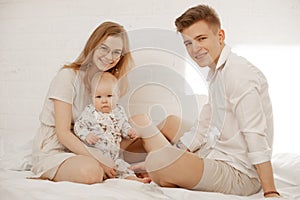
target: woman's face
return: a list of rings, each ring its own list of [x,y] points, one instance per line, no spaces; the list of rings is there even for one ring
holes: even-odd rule
[[[93,61],[97,68],[102,71],[106,71],[114,67],[119,61],[121,59],[123,46],[123,42],[121,38],[119,37],[109,36],[107,39],[97,46],[94,52],[93,59]]]

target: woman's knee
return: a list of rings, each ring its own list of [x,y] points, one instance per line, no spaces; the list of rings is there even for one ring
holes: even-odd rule
[[[96,160],[90,157],[84,156],[74,156],[64,161],[59,168],[57,172],[57,173],[53,179],[55,181],[68,181],[86,184],[91,184],[103,182],[104,172],[102,168]]]
[[[79,170],[78,174],[81,178],[85,184],[90,184],[99,183],[103,181],[104,176],[104,172],[103,168],[99,165],[98,161],[94,160],[93,161],[87,162],[81,165],[80,169]]]

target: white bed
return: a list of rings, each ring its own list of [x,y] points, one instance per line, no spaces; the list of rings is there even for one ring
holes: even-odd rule
[[[263,199],[262,192],[256,194],[248,197],[237,196],[214,193],[194,191],[178,188],[163,188],[156,185],[155,183],[145,184],[139,182],[120,179],[110,179],[101,184],[87,185],[68,182],[53,182],[45,180],[26,179],[33,174],[29,171],[31,164],[31,159],[32,133],[19,133],[17,134],[0,134],[0,200],[38,199],[49,200],[47,199],[76,200],[89,199],[87,200],[100,199],[117,200],[121,199],[128,200],[140,199],[147,200],[165,199],[182,200],[204,199],[205,200],[220,199],[227,200],[244,200],[248,199],[252,200]],[[129,100],[125,98],[123,100],[129,104],[129,108],[128,112],[132,114],[149,112],[156,121],[160,121],[162,109],[164,115],[180,112],[177,108],[181,106],[186,113],[181,114],[187,118],[193,119],[197,113],[193,110],[188,108],[196,108],[197,103],[201,110],[201,106],[206,100],[206,96],[197,96],[196,101],[194,97],[181,97],[180,101],[181,105],[177,105],[178,103],[173,94],[160,85],[155,84],[141,87],[131,94]],[[278,154],[273,157],[276,184],[279,192],[287,199],[295,200],[300,198],[300,154]],[[168,102],[162,102],[162,99],[168,99]],[[162,94],[167,95],[165,98],[161,98]],[[144,106],[139,106],[142,101]],[[154,105],[161,108],[153,108]],[[147,101],[142,100],[146,97]],[[186,107],[182,106],[189,105]]]
[[[163,188],[156,185],[155,183],[145,184],[139,182],[120,179],[113,179],[107,180],[103,183],[91,185],[78,184],[69,182],[53,182],[45,180],[26,179],[33,174],[29,171],[31,163],[31,140],[18,139],[25,143],[17,145],[7,142],[0,141],[1,146],[0,173],[0,200],[36,199],[57,199],[66,200],[70,199],[74,200],[85,199],[91,200],[96,199],[106,199],[117,200],[122,199],[126,200],[141,199],[145,200],[164,199],[184,200],[199,199],[211,200],[212,199],[244,200],[249,199],[262,199],[262,192],[256,194],[248,197],[237,196],[215,193],[194,191],[178,188]],[[274,169],[276,184],[279,192],[287,199],[300,199],[300,154],[289,154],[278,154],[274,155],[273,160]],[[2,136],[0,139],[4,139]]]
[[[139,182],[120,179],[110,179],[101,184],[87,185],[68,182],[54,182],[43,180],[26,179],[32,175],[29,170],[31,166],[31,148],[33,133],[21,132],[23,133],[4,134],[0,134],[0,200],[39,199],[48,200],[46,199],[76,200],[89,199],[87,200],[100,199],[117,200],[121,199],[128,200],[140,199],[147,200],[165,199],[182,200],[204,199],[205,200],[219,199],[228,200],[252,200],[263,199],[262,191],[256,194],[248,197],[237,196],[214,193],[194,191],[178,188],[163,188],[156,185],[155,183],[145,184]],[[206,96],[187,96],[173,93],[176,90],[161,84],[148,84],[140,83],[139,87],[133,88],[133,91],[128,92],[129,96],[125,96],[122,100],[124,104],[128,104],[127,111],[131,115],[139,113],[149,113],[154,121],[160,122],[167,114],[180,114],[185,119],[194,120],[198,112],[207,98]],[[300,154],[278,154],[273,157],[276,184],[279,192],[287,199],[300,199]],[[130,75],[130,80],[136,80],[135,77],[140,76],[143,70],[136,70]]]

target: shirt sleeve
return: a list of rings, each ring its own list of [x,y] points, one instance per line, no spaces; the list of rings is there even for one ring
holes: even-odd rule
[[[252,164],[257,164],[265,162],[271,160],[271,152],[272,152],[267,140],[267,133],[266,135],[267,124],[259,94],[256,89],[252,89],[244,95],[245,96],[241,99],[236,107],[236,113],[239,123],[241,131],[244,135],[246,142],[248,146],[248,156]]]
[[[49,89],[48,98],[51,99],[55,99],[59,100],[72,104],[73,100],[74,92],[74,83],[76,75],[76,73],[73,69],[69,69],[65,68],[67,69],[61,69],[54,78],[51,83]]]
[[[226,94],[228,101],[231,105],[232,112],[235,114],[241,134],[243,134],[247,147],[247,154],[249,161],[253,164],[258,164],[271,160],[272,149],[268,142],[269,133],[267,132],[268,128],[266,115],[267,110],[263,104],[263,91],[267,80],[259,70],[246,60],[239,57],[235,62],[230,68],[225,68],[224,75]]]

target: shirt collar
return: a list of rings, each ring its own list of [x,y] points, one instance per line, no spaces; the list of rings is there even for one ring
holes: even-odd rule
[[[222,50],[222,51],[218,60],[218,62],[216,66],[216,69],[218,69],[225,64],[225,63],[229,56],[231,52],[231,48],[227,45],[225,45]]]
[[[223,67],[231,52],[231,48],[227,45],[225,44],[222,50],[216,66],[216,68],[214,72],[211,70],[210,69],[207,77],[207,81],[213,80],[212,79],[215,75],[218,70],[222,67]]]

